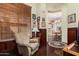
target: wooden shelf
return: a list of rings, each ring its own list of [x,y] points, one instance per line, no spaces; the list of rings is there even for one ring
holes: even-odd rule
[[[11,26],[27,26],[27,24],[17,23],[5,22],[0,22],[1,23],[7,23]]]
[[[27,24],[17,23],[8,23],[12,26],[27,26]]]

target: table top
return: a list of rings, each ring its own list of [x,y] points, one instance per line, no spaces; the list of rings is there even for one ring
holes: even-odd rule
[[[71,54],[77,56],[79,56],[79,46],[76,46],[74,42],[72,43],[63,49],[63,51]]]
[[[66,43],[58,41],[51,41],[47,43],[49,44],[48,45],[52,47],[59,48],[64,48],[66,45]]]

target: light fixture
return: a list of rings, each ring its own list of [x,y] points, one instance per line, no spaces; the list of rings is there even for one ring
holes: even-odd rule
[[[35,33],[35,37],[36,37],[36,33],[40,31],[38,29],[36,26],[35,28],[33,28],[32,32],[34,32]]]

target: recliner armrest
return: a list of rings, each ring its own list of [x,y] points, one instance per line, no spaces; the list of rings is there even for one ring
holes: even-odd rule
[[[39,37],[35,37],[37,38],[33,38],[28,41],[30,42],[39,42]]]

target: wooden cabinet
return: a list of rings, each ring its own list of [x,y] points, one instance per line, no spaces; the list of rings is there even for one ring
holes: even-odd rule
[[[46,46],[47,43],[46,38],[46,29],[39,29],[40,31],[40,35],[41,33],[40,38],[40,46]]]
[[[47,42],[46,41],[46,29],[39,29],[39,32],[36,33],[36,37],[40,37],[40,46],[43,47],[41,46],[46,46]],[[35,33],[33,31],[32,33],[32,37],[35,37]]]
[[[8,55],[12,55],[10,54],[14,53],[12,54],[16,53],[14,54],[18,53],[15,40],[10,40],[12,41],[4,41],[0,42],[0,55],[6,55],[4,54]]]

